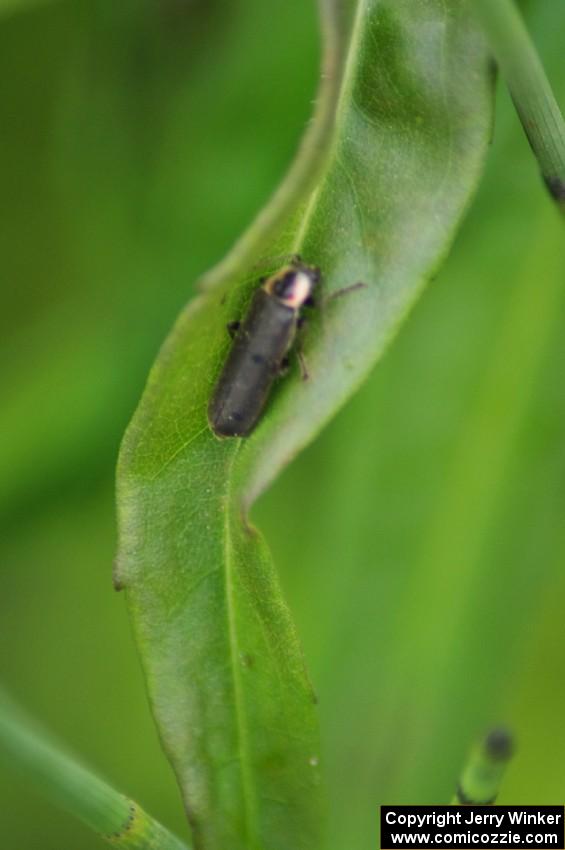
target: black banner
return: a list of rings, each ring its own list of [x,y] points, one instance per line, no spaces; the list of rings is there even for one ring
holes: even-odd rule
[[[534,848],[557,850],[565,850],[564,817],[564,806],[492,806],[381,806],[381,849],[386,850],[420,847],[435,848],[498,848]]]

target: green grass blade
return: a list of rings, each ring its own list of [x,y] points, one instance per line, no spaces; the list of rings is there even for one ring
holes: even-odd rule
[[[456,794],[452,802],[453,804],[474,805],[489,805],[494,803],[498,795],[501,783],[513,753],[513,744],[512,737],[506,729],[500,728],[491,731],[472,752],[459,781]]]
[[[17,770],[35,783],[39,790],[54,803],[82,821],[90,828],[116,847],[138,850],[188,850],[185,845],[160,824],[144,812],[135,802],[121,794],[61,750],[59,746],[47,739],[42,731],[38,730],[10,700],[0,690],[0,755]]]
[[[120,540],[117,580],[124,587],[163,744],[179,778],[198,850],[314,850],[322,845],[317,716],[298,641],[265,543],[244,517],[251,503],[286,463],[306,444],[355,390],[388,343],[425,282],[445,254],[480,175],[491,132],[492,82],[484,39],[462,3],[451,0],[366,2],[339,5],[350,14],[337,30],[345,40],[339,74],[333,75],[335,114],[323,133],[324,144],[302,150],[299,172],[311,169],[316,176],[307,198],[293,176],[268,216],[268,226],[255,226],[203,294],[181,316],[159,356],[122,447],[118,473]],[[323,269],[325,292],[362,280],[368,288],[328,305],[309,327],[305,351],[312,380],[301,383],[297,368],[279,385],[257,430],[246,440],[217,441],[208,428],[205,408],[228,345],[225,323],[240,316],[257,284],[258,275],[277,265],[276,257],[296,251]]]
[[[475,6],[491,44],[494,55],[502,70],[527,137],[538,161],[543,179],[553,199],[565,210],[565,122],[538,54],[517,8],[513,0],[474,0]]]

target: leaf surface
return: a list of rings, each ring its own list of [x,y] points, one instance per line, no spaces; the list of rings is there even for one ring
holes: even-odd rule
[[[286,184],[202,293],[182,314],[159,356],[122,447],[118,476],[120,539],[117,580],[125,589],[162,742],[178,776],[198,850],[310,850],[322,846],[322,792],[319,772],[317,714],[300,647],[265,543],[245,518],[253,500],[352,393],[380,355],[425,282],[443,257],[480,175],[491,128],[492,85],[484,42],[460,0],[369,0],[357,3],[324,5],[338,35],[332,47],[331,90],[323,105],[334,110],[331,122],[319,109],[317,142],[304,149]],[[322,269],[324,295],[360,280],[367,288],[325,304],[309,324],[304,347],[311,379],[302,383],[297,368],[277,385],[257,430],[247,439],[218,440],[207,427],[207,403],[230,344],[224,325],[243,313],[261,275],[277,268],[284,256],[296,252]],[[297,512],[316,510],[314,505],[297,503]]]

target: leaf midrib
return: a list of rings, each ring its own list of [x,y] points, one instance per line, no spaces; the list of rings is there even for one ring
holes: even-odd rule
[[[226,600],[226,611],[228,626],[231,672],[233,688],[238,748],[241,774],[241,783],[245,815],[245,836],[249,843],[250,849],[258,846],[257,821],[257,808],[255,786],[252,776],[251,758],[242,684],[239,662],[238,635],[236,616],[236,608],[233,596],[233,576],[231,523],[233,468],[242,442],[239,438],[228,467],[226,494],[226,506],[224,520],[224,553]]]
[[[355,15],[347,49],[347,55],[341,80],[340,90],[337,100],[334,123],[331,133],[332,137],[329,147],[327,161],[326,173],[321,175],[319,182],[313,190],[309,198],[290,252],[294,254],[299,254],[306,234],[317,206],[317,202],[323,186],[335,149],[336,141],[338,137],[337,129],[344,109],[343,105],[347,98],[353,85],[355,69],[358,60],[357,47],[360,40],[360,33],[362,29],[362,22],[366,7],[366,0],[358,0]]]

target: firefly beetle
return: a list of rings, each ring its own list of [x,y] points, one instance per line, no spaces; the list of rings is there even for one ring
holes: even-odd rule
[[[208,416],[211,429],[220,437],[247,436],[257,423],[276,378],[284,368],[302,318],[301,308],[314,305],[313,290],[322,277],[319,268],[304,264],[299,257],[294,257],[290,263],[262,282],[252,299],[248,310],[242,321],[228,326],[234,333],[234,342],[214,390],[208,408]]]

